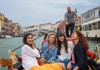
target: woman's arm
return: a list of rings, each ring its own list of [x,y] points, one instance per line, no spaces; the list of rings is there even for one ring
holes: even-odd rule
[[[85,47],[83,45],[79,44],[78,43],[75,47],[74,51],[75,55],[75,60],[76,58],[77,62],[75,69],[80,68],[84,68],[84,64],[85,66],[87,63],[87,55],[85,49]]]
[[[79,67],[77,66],[72,70],[79,70]]]
[[[56,47],[52,52],[53,52],[52,56],[47,62],[49,63],[54,60],[56,59],[57,55],[57,51],[58,51]]]
[[[97,58],[96,57],[95,53],[94,53],[88,49],[89,50],[86,50],[88,57],[92,58],[93,59]]]
[[[45,55],[46,53],[47,55],[46,50],[47,45],[48,47],[47,42],[45,42],[42,48],[41,54],[41,58],[45,59],[43,58],[45,58]]]
[[[24,45],[22,48],[22,53],[24,53],[30,56],[36,57],[40,57],[39,51],[35,48],[33,49],[29,46],[28,45]]]
[[[72,67],[71,62],[71,60],[67,65],[67,69],[70,70],[71,70]]]

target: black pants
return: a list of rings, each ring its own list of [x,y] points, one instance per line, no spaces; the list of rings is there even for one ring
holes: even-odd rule
[[[16,69],[21,70],[23,69],[22,64],[22,62],[17,62],[19,63],[14,64],[14,66],[12,66]]]
[[[66,33],[67,37],[70,37],[74,30],[75,24],[76,23],[68,23],[70,24],[66,25]],[[69,33],[70,30],[70,35]]]

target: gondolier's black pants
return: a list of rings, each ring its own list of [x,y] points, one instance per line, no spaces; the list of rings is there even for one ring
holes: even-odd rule
[[[74,30],[75,24],[76,23],[68,23],[70,24],[66,25],[66,33],[67,37],[70,37],[72,34]],[[69,32],[70,30],[70,34]]]

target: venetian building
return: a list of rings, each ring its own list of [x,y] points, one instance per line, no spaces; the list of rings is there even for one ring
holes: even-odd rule
[[[21,33],[21,27],[19,23],[14,23],[13,26],[14,24],[14,29],[13,30],[14,36],[19,36]]]
[[[57,29],[60,23],[61,25],[62,21],[57,21],[56,23],[52,24],[51,29],[55,32],[57,32]]]
[[[5,35],[10,35],[9,28],[10,28],[9,25],[9,21],[5,16],[4,19],[5,26],[4,29],[5,27],[4,33],[5,31]]]
[[[0,32],[3,33],[4,33],[5,27],[4,18],[4,14],[0,13]]]
[[[81,23],[82,29],[82,33],[87,37],[92,39],[96,39],[96,37],[99,41],[100,35],[100,6],[98,6],[94,8],[87,11],[82,14],[81,15],[81,21],[82,25]]]
[[[40,34],[49,33],[52,31],[52,24],[50,23],[46,23],[44,24],[40,24],[39,27],[39,32]]]
[[[39,25],[33,25],[31,26],[23,27],[22,30],[23,35],[24,34],[28,33],[32,33],[34,35],[38,35],[39,29]]]

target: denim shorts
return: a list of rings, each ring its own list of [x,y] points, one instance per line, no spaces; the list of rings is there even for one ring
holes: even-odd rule
[[[66,69],[68,62],[69,64],[70,59],[69,58],[65,58],[67,59],[64,59],[63,63],[64,61],[64,65]]]

